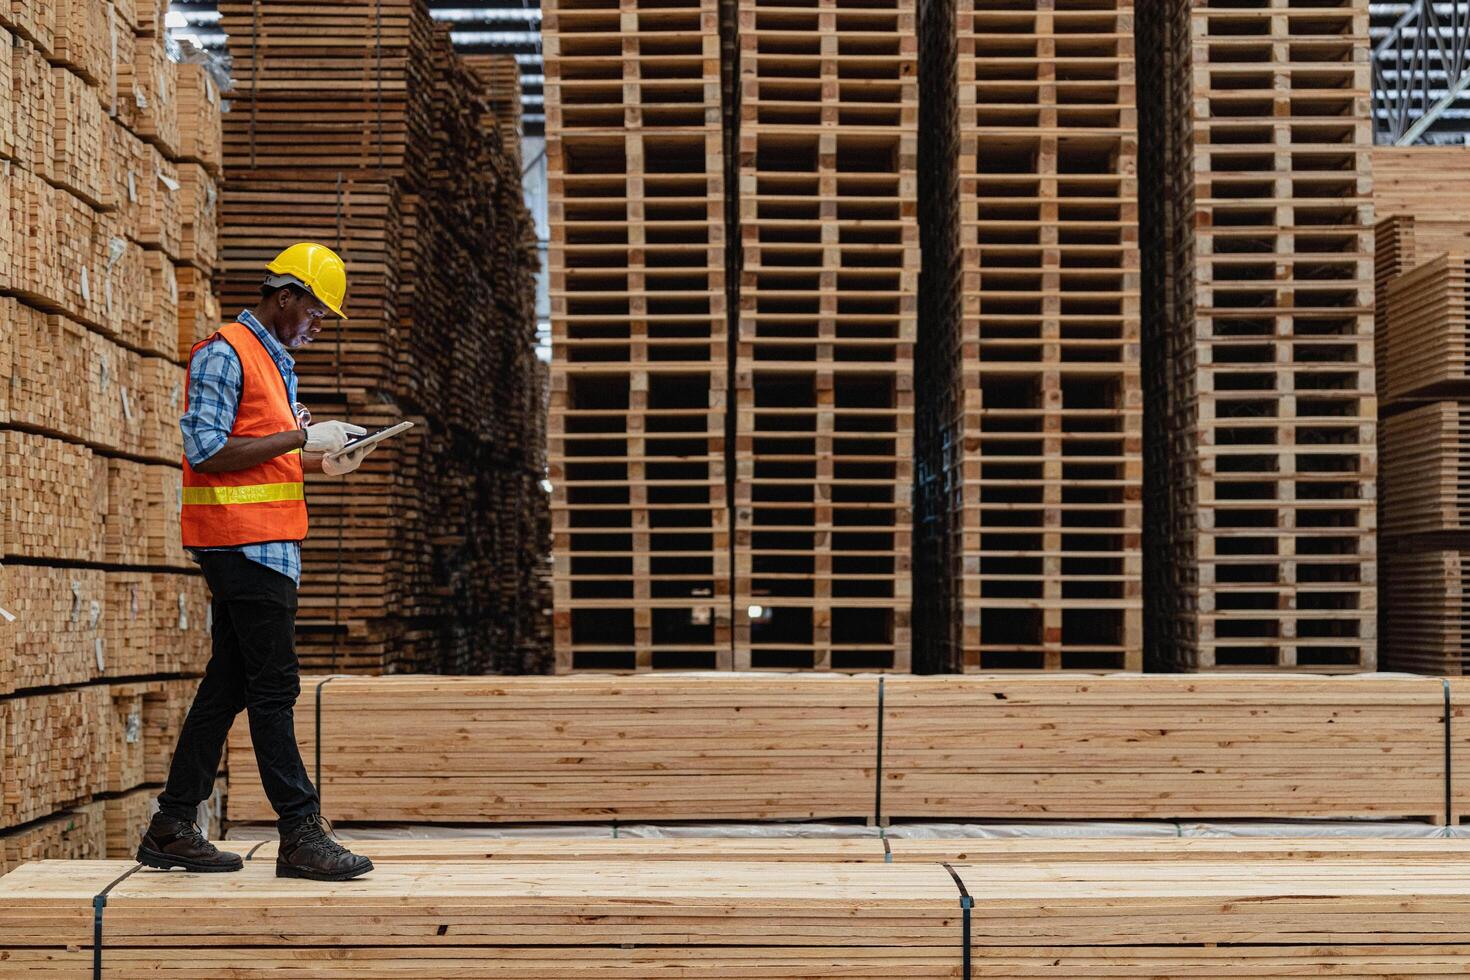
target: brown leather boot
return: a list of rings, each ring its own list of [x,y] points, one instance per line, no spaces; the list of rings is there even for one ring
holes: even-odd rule
[[[333,836],[330,824],[319,814],[313,814],[307,820],[284,833],[279,846],[276,867],[276,877],[298,878],[322,881],[344,881],[356,878],[373,870],[373,863],[365,857],[354,854],[340,844]]]
[[[244,865],[239,854],[220,851],[205,838],[197,824],[191,821],[181,821],[160,812],[154,815],[138,849],[136,860],[145,866],[165,870],[180,867],[187,871],[205,873],[240,871]]]

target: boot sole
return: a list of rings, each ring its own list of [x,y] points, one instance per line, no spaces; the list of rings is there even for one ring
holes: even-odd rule
[[[278,864],[276,868],[276,878],[290,878],[329,882],[340,882],[354,879],[373,871],[375,867],[368,861],[364,867],[333,873],[321,872],[300,868],[296,866]]]
[[[138,862],[147,867],[167,871],[176,867],[192,873],[225,873],[242,871],[244,862],[238,858],[233,863],[223,864],[206,864],[165,854],[148,848],[140,848],[136,856]]]

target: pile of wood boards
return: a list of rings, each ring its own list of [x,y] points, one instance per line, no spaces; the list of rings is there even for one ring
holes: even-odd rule
[[[535,575],[546,547],[536,514],[546,512],[537,441],[545,404],[534,353],[535,234],[521,196],[518,137],[499,123],[483,81],[453,54],[446,29],[434,29],[424,0],[327,7],[305,2],[250,3],[225,1],[219,7],[235,73],[222,139],[229,177],[222,204],[225,228],[218,244],[230,276],[223,293],[225,315],[255,305],[267,261],[293,241],[319,241],[337,250],[348,264],[347,320],[329,322],[317,342],[296,354],[301,399],[318,419],[341,418],[372,428],[410,417],[418,427],[382,446],[349,480],[308,478],[312,530],[305,548],[297,647],[305,665],[349,671],[535,669],[545,658]],[[186,216],[183,237],[203,250],[210,242],[191,235]]]
[[[1150,379],[1145,417],[1145,500],[1153,551],[1146,573],[1148,647],[1161,666],[1189,670],[1284,668],[1288,670],[1353,671],[1374,668],[1377,652],[1375,495],[1377,411],[1373,368],[1373,259],[1369,13],[1367,0],[1345,0],[1289,16],[1273,5],[1241,5],[1222,0],[1162,0],[1137,4],[1142,187],[1140,213],[1144,246],[1144,372]]]
[[[0,3],[0,305],[0,462],[6,491],[0,543],[0,865],[41,857],[102,857],[107,848],[107,805],[120,794],[156,795],[181,720],[209,652],[207,589],[179,545],[180,433],[187,351],[196,338],[217,328],[205,319],[180,322],[178,283],[188,281],[193,303],[208,305],[216,252],[221,100],[204,66],[171,62],[165,51],[161,4],[68,0],[60,3]]]
[[[992,819],[1350,818],[1355,817],[1444,819],[1447,802],[1456,813],[1470,812],[1470,772],[1446,772],[1446,687],[1436,679],[1383,676],[1324,678],[1310,676],[890,677],[702,673],[560,678],[311,678],[295,713],[298,739],[329,816],[345,821],[474,823],[811,819],[969,818]],[[229,817],[240,822],[273,819],[256,770],[246,724],[230,735]],[[1470,706],[1470,691],[1455,682],[1448,708],[1456,746],[1467,739],[1456,719]],[[1452,754],[1457,769],[1470,754],[1457,748]]]
[[[1380,977],[1463,975],[1470,967],[1470,935],[1461,924],[1470,905],[1470,859],[1454,841],[1388,842],[1366,851],[1201,853],[1181,862],[1174,841],[1093,861],[1073,843],[1019,860],[975,845],[956,861],[947,842],[922,859],[850,861],[820,845],[807,860],[725,860],[717,844],[704,859],[656,860],[643,853],[573,859],[387,861],[351,887],[280,881],[269,860],[254,860],[222,886],[201,876],[165,875],[122,862],[50,861],[25,865],[0,880],[0,944],[17,975],[60,978],[100,967],[101,975],[196,975],[202,972],[261,978],[289,972],[327,978],[476,976],[550,980],[574,973],[612,977],[695,974],[745,978],[1042,977],[1090,978],[1347,976]],[[1425,844],[1440,846],[1439,861],[1424,861]]]
[[[1470,527],[1463,513],[1470,487],[1463,470],[1470,462],[1470,449],[1462,422],[1470,408],[1470,198],[1454,179],[1470,162],[1470,150],[1463,148],[1383,147],[1374,152],[1375,200],[1379,216],[1375,278],[1377,285],[1377,372],[1381,396],[1379,442],[1381,463],[1380,516],[1383,562],[1381,583],[1386,665],[1396,669],[1459,675],[1470,667],[1470,583],[1463,575],[1470,557]]]
[[[919,105],[924,273],[919,366],[921,466],[915,566],[925,586],[915,589],[920,664],[930,669],[1139,670],[1142,664],[1142,411],[1138,155],[1133,0],[1066,5],[933,0],[920,5],[926,86]]]

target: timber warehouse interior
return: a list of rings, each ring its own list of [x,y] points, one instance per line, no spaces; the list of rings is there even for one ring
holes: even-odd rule
[[[0,655],[0,978],[308,978],[366,980],[1105,978],[1470,978],[1470,0],[339,0],[0,0]]]

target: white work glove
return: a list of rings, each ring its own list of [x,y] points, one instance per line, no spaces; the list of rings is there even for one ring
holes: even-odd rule
[[[308,425],[305,430],[307,435],[304,451],[316,453],[336,453],[341,451],[351,437],[366,435],[366,430],[362,427],[334,420]]]
[[[322,470],[325,475],[336,477],[344,476],[357,470],[365,458],[378,448],[378,442],[373,444],[337,455],[327,455],[322,458]]]

